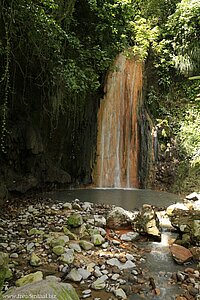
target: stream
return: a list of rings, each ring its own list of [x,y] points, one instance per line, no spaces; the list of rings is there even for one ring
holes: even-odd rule
[[[48,194],[51,198],[61,202],[70,201],[78,198],[81,201],[86,201],[94,203],[104,203],[117,206],[120,206],[127,210],[132,210],[141,208],[143,204],[150,204],[159,207],[166,207],[177,202],[182,202],[181,198],[177,195],[165,192],[159,192],[150,190],[128,189],[71,189],[71,190],[55,192]],[[170,300],[175,299],[176,295],[181,293],[179,286],[170,284],[170,279],[173,272],[182,271],[184,270],[186,266],[181,266],[175,263],[171,256],[169,249],[169,245],[171,240],[176,238],[177,234],[170,228],[170,224],[166,223],[161,220],[162,224],[162,231],[161,242],[142,242],[136,245],[149,250],[145,255],[144,269],[148,270],[150,277],[153,277],[156,285],[159,289],[159,294],[147,299],[157,299]],[[135,300],[144,299],[136,294],[129,296],[129,300]]]

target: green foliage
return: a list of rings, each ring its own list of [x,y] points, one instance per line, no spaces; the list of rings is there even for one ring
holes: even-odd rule
[[[200,161],[198,161],[194,164],[191,164],[189,161],[185,160],[180,163],[176,171],[177,176],[176,177],[176,181],[175,181],[173,186],[172,187],[172,192],[180,193],[181,192],[188,192],[186,193],[197,191],[195,192],[199,192],[200,180]]]
[[[200,66],[200,43],[199,39],[200,23],[200,2],[197,0],[182,0],[177,6],[175,13],[170,16],[168,22],[166,26],[168,34],[171,36],[172,48],[173,52],[172,57],[176,68],[179,68],[181,72],[185,74],[189,74],[193,71],[198,70]]]
[[[134,55],[138,56],[140,59],[144,61],[147,57],[149,52],[150,46],[154,47],[156,43],[156,39],[158,38],[159,34],[159,28],[156,26],[153,27],[150,21],[144,18],[142,18],[138,16],[134,22],[132,21],[130,22],[130,26],[132,26],[132,30],[133,34],[132,37],[133,45],[132,50]]]
[[[186,110],[184,118],[180,121],[180,126],[178,134],[177,132],[177,137],[179,140],[180,146],[182,151],[190,158],[195,157],[195,156],[200,149],[200,136],[199,132],[200,124],[200,110],[193,107],[188,107],[188,109]]]

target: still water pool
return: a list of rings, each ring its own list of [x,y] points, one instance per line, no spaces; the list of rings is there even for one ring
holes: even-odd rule
[[[52,199],[57,200],[61,202],[66,201],[71,201],[77,198],[83,202],[88,201],[94,203],[104,203],[123,207],[124,209],[131,210],[142,207],[143,204],[149,204],[161,207],[165,206],[169,206],[171,204],[181,201],[181,198],[177,195],[165,192],[161,192],[144,189],[98,189],[73,189],[62,191],[56,192],[52,192],[48,194]]]

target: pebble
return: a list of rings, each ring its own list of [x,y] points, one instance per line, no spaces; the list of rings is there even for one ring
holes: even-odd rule
[[[111,278],[112,280],[117,281],[115,280],[119,279],[120,275],[118,274],[113,274]]]
[[[11,255],[10,253],[10,258],[18,258],[20,256],[16,253],[12,253]]]

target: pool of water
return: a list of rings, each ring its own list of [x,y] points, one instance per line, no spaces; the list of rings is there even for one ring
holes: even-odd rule
[[[117,206],[123,207],[124,209],[131,210],[139,208],[144,204],[149,204],[157,206],[169,206],[169,205],[177,202],[181,202],[181,198],[177,195],[165,192],[161,192],[145,189],[93,189],[73,189],[62,191],[57,192],[57,191],[49,193],[48,196],[55,200],[62,202],[72,201],[77,198],[84,203],[86,201],[94,203],[104,203]]]

